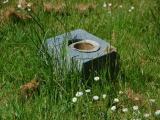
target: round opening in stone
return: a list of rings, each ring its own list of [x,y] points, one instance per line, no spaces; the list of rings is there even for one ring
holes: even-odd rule
[[[94,41],[90,40],[82,40],[71,44],[70,47],[75,50],[77,50],[81,52],[93,52],[97,51],[100,47],[98,43]]]
[[[95,47],[91,44],[86,42],[80,42],[82,43],[78,43],[74,45],[74,48],[81,50],[90,50],[94,48]]]

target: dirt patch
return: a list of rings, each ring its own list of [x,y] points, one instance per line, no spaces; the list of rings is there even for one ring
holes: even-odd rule
[[[145,99],[143,95],[139,93],[136,93],[131,89],[130,88],[126,90],[125,93],[129,100],[134,103],[140,105],[146,104],[145,103]]]
[[[83,3],[79,3],[81,4],[77,4],[75,7],[76,10],[80,12],[83,12],[96,9],[96,6],[98,5],[91,3],[85,4]]]
[[[21,86],[20,87],[20,94],[21,98],[26,99],[32,96],[33,96],[34,93],[39,91],[39,87],[40,85],[38,80],[36,79],[34,79],[29,82]]]
[[[94,47],[95,46],[91,44],[86,42],[81,42],[76,44],[75,43],[74,48],[81,50],[92,50]]]
[[[33,3],[25,1],[26,0],[19,0],[17,4],[17,6],[19,9],[23,9],[24,11],[24,9],[28,10],[28,11],[32,10],[33,11],[34,10],[34,6]],[[29,9],[30,9],[30,10],[29,10]]]
[[[65,4],[63,3],[52,4],[51,2],[46,2],[48,3],[44,3],[44,11],[50,13],[50,12],[54,12],[58,14],[61,14],[65,12]]]
[[[43,7],[44,5],[44,11],[47,12],[52,12],[53,10],[53,4],[49,2],[48,3],[44,3]]]
[[[1,21],[5,22],[4,21],[7,22],[5,21],[12,20],[27,20],[33,18],[31,16],[23,12],[15,10],[17,9],[13,7],[9,7],[4,10],[3,11],[1,14],[3,17],[2,16]]]
[[[18,3],[18,4],[22,9],[26,9],[28,4],[28,2],[24,0],[19,0]]]

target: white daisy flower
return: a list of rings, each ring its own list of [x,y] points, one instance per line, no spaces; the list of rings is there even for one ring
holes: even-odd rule
[[[125,113],[128,112],[128,108],[123,108],[122,111],[123,112]]]
[[[112,106],[111,109],[113,111],[117,110],[116,109],[116,106]]]
[[[134,6],[131,6],[131,10],[134,10]]]
[[[83,95],[83,92],[77,92],[76,95],[76,97],[79,97]]]
[[[3,4],[5,4],[9,2],[9,0],[5,0],[4,2],[3,0]]]
[[[30,12],[32,10],[29,8],[26,10]]]
[[[133,106],[133,110],[137,111],[139,108],[138,106]]]
[[[108,6],[111,7],[112,5],[112,3],[108,3]]]
[[[144,116],[143,114],[144,118],[147,118],[151,115],[148,113],[144,113]]]
[[[97,76],[95,78],[94,76],[94,81],[99,81],[100,78]]]
[[[104,1],[103,6],[105,9],[107,6],[107,5]]]
[[[92,91],[90,89],[86,89],[85,92],[88,93]]]
[[[119,101],[119,99],[118,98],[114,98],[114,103],[118,103]]]
[[[130,9],[127,11],[132,12],[132,10]]]
[[[151,103],[155,103],[155,99],[149,99],[150,104]]]
[[[105,99],[107,95],[105,93],[104,95],[103,93],[102,98]]]
[[[119,8],[122,8],[124,6],[120,5],[119,4]]]
[[[119,94],[122,95],[123,93],[123,91],[119,91]]]
[[[18,8],[22,8],[22,5],[20,4],[17,5]]]
[[[31,7],[32,5],[33,4],[29,3],[28,2],[27,7]]]
[[[72,100],[73,103],[77,102],[77,98],[75,97],[73,97]]]
[[[155,113],[156,116],[160,116],[160,110],[156,110]]]
[[[99,101],[99,96],[93,96],[93,100],[97,101],[98,99]]]

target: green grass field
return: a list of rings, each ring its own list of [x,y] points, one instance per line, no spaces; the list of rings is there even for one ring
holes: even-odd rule
[[[43,4],[48,0],[29,0],[33,3],[34,11],[20,10],[24,13],[33,17],[28,20],[17,19],[10,15],[8,16],[4,14],[11,6],[16,7],[18,2],[15,0],[11,0],[7,3],[3,5],[3,0],[1,0],[0,7],[0,90],[0,120],[12,120],[16,119],[23,120],[85,120],[160,120],[160,113],[158,116],[155,112],[160,109],[160,30],[160,17],[159,13],[160,9],[160,4],[159,0],[91,0],[67,0],[60,2],[66,4],[64,15],[54,12],[48,13],[44,11]],[[75,71],[70,73],[67,69],[58,66],[54,60],[49,59],[49,64],[47,65],[42,61],[38,53],[41,43],[47,39],[78,28],[84,29],[89,32],[109,42],[116,47],[121,59],[121,69],[116,80],[111,81],[102,74],[95,74],[101,79],[98,81],[94,81],[94,77],[84,81],[90,82],[92,85],[86,85],[82,80],[81,76]],[[39,92],[31,90],[32,96],[24,100],[20,92],[20,86],[30,82],[36,75],[42,83],[40,82]],[[90,10],[82,11],[75,10],[75,6],[80,3],[87,4],[93,3],[97,7]],[[83,96],[77,97],[77,101],[73,102],[73,99],[78,91],[83,92]],[[99,96],[99,100],[94,100],[92,96]],[[138,106],[138,110],[134,110],[132,106]],[[84,91],[89,88],[91,92],[87,93]],[[56,4],[56,1],[52,0],[52,4]],[[119,102],[117,102],[113,99],[118,98]],[[117,107],[114,111],[113,106]],[[127,108],[126,112],[123,108]],[[107,96],[104,98],[104,93]]]

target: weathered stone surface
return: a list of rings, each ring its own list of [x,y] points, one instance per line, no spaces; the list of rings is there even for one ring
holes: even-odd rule
[[[115,72],[118,71],[118,62],[117,64],[118,55],[116,49],[113,47],[107,42],[83,30],[79,29],[77,30],[71,31],[71,32],[60,35],[53,38],[48,39],[46,43],[45,44],[47,47],[48,51],[50,55],[57,58],[59,62],[59,64],[64,64],[68,66],[68,69],[76,68],[84,73],[84,75],[88,75],[91,73],[99,72],[102,69],[110,69],[111,76],[115,76]],[[62,57],[62,52],[64,57],[63,59]],[[64,56],[64,52],[65,50],[65,54]],[[64,59],[65,61],[65,62],[63,61]]]

